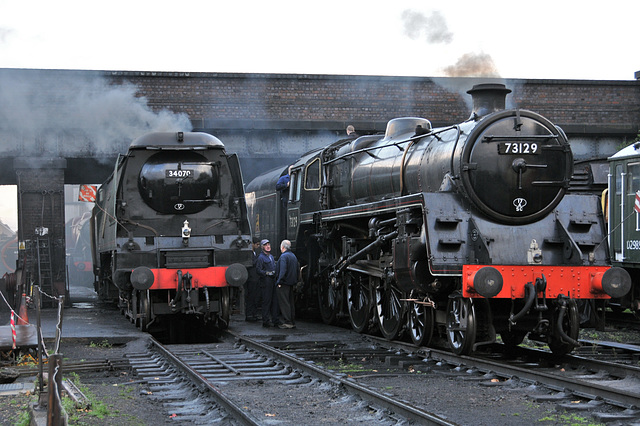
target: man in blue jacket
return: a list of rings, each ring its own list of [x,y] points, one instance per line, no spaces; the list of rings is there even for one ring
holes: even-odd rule
[[[291,242],[286,239],[282,241],[280,248],[282,253],[277,263],[276,272],[276,289],[282,322],[278,327],[284,329],[290,329],[295,328],[294,317],[295,319],[295,311],[293,287],[297,284],[299,271],[299,267],[297,258],[291,251]]]
[[[259,284],[262,291],[262,318],[264,327],[271,327],[278,324],[278,304],[275,286],[275,275],[276,263],[271,253],[271,246],[268,239],[263,239],[261,242],[262,251],[256,261],[256,271],[259,277]]]

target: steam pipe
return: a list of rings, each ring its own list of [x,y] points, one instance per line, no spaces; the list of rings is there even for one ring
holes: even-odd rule
[[[564,298],[560,298],[557,302],[561,305],[558,313],[558,317],[556,323],[556,330],[562,341],[569,344],[573,345],[575,347],[581,346],[579,342],[567,335],[563,328],[562,323],[562,319],[567,309],[567,300]]]
[[[534,303],[536,296],[534,285],[530,282],[525,285],[525,305],[520,312],[515,315],[511,314],[509,320],[510,324],[515,325],[517,321],[524,317]]]

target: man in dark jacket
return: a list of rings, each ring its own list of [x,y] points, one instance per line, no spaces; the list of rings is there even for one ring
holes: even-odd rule
[[[252,251],[253,257],[253,266],[249,268],[249,273],[247,281],[245,283],[245,320],[247,321],[254,322],[258,320],[260,314],[262,294],[259,285],[259,276],[256,270],[256,264],[259,251],[260,253],[261,240],[255,237],[253,239]]]
[[[284,232],[284,236],[286,237],[287,225],[287,209],[289,197],[290,177],[291,167],[289,167],[286,174],[283,174],[278,180],[276,184],[276,190],[279,192],[280,196],[281,209],[279,214],[280,220],[280,224],[281,228]]]
[[[278,302],[283,322],[279,326],[279,328],[288,329],[295,328],[294,317],[295,319],[295,311],[293,287],[297,284],[298,279],[299,267],[297,258],[291,251],[291,242],[288,240],[283,240],[280,247],[282,253],[278,261],[276,269],[277,273],[276,284],[276,290],[278,298]]]
[[[275,274],[276,264],[274,258],[270,253],[271,247],[269,240],[263,239],[261,243],[262,250],[256,262],[256,271],[259,277],[259,284],[262,291],[262,319],[264,327],[271,327],[278,324],[278,302],[275,289]]]

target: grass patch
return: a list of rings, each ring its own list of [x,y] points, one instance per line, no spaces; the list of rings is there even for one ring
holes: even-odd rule
[[[75,403],[70,397],[66,396],[62,397],[62,405],[68,416],[70,425],[75,425],[86,424],[87,418],[95,417],[101,419],[118,415],[118,413],[113,413],[109,405],[100,400],[92,393],[88,387],[80,382],[79,376],[75,373],[70,373],[67,378],[72,381],[85,396],[89,403],[88,407],[77,407]]]
[[[105,338],[105,340],[95,343],[97,342],[90,342],[89,347],[94,348],[105,348],[109,349],[112,348],[112,344],[107,340]]]
[[[603,426],[603,423],[594,422],[593,419],[589,418],[573,413],[561,412],[553,413],[538,420],[538,423],[542,424],[563,425],[574,425]]]
[[[368,372],[376,372],[376,370],[369,369],[365,369],[362,365],[347,363],[340,359],[337,364],[326,364],[318,363],[318,365],[330,370],[336,371],[340,373],[348,374]]]

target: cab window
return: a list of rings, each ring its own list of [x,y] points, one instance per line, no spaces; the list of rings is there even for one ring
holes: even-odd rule
[[[316,159],[307,165],[305,172],[306,177],[305,178],[305,190],[316,190],[320,188],[320,161],[317,157]]]
[[[289,201],[291,202],[295,202],[300,200],[300,196],[302,183],[302,172],[301,174],[302,169],[298,169],[291,172],[290,182],[290,186]]]

